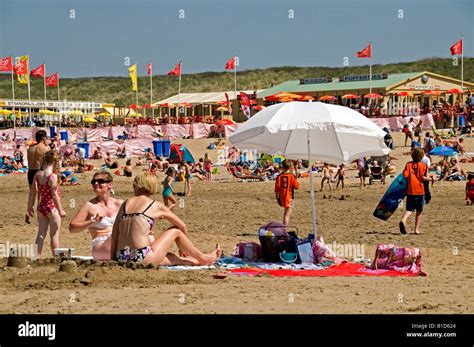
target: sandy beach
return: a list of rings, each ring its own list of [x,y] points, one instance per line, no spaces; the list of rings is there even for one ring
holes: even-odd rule
[[[75,273],[58,272],[59,264],[49,258],[49,236],[45,244],[43,259],[25,268],[6,267],[6,258],[0,260],[0,313],[474,313],[474,296],[472,289],[474,275],[474,207],[465,205],[465,182],[437,182],[432,188],[433,201],[425,208],[422,235],[413,235],[414,218],[409,219],[407,235],[400,235],[398,224],[402,212],[398,210],[387,222],[374,219],[372,212],[393,178],[388,178],[387,186],[377,182],[363,189],[358,185],[357,171],[347,171],[346,190],[316,192],[316,205],[318,230],[328,244],[363,244],[366,257],[373,259],[376,243],[393,243],[400,246],[419,247],[422,252],[423,269],[428,275],[424,277],[289,277],[278,278],[267,276],[248,277],[231,275],[224,279],[216,279],[212,276],[220,270],[173,271],[162,269],[137,269],[96,264],[81,264]],[[274,200],[274,182],[238,182],[221,167],[212,184],[193,179],[193,194],[174,210],[187,224],[192,241],[202,250],[210,252],[218,242],[229,256],[237,242],[242,240],[258,242],[257,229],[272,220],[281,220],[283,212]],[[0,177],[0,200],[4,202],[0,215],[0,242],[33,243],[36,235],[37,221],[27,226],[24,221],[27,199],[27,180],[25,174]],[[77,255],[90,255],[90,237],[88,233],[70,234],[67,228],[78,207],[94,196],[89,183],[92,173],[77,175],[81,185],[61,187],[63,205],[68,214],[61,226],[61,247],[73,247]],[[311,210],[308,178],[302,178],[291,223],[298,227],[300,235],[305,236],[311,230]],[[208,151],[213,161],[217,160],[217,151],[205,150],[210,139],[196,140],[173,140],[187,146],[197,160]],[[132,196],[132,179],[115,175],[114,187],[117,197],[126,198]],[[398,174],[409,159],[407,147],[398,147],[393,152]],[[474,152],[474,138],[466,138],[467,152]],[[403,134],[397,132],[394,136],[397,147],[403,145]],[[167,226],[159,221],[155,229],[157,234]],[[474,164],[462,164],[464,170],[474,171]],[[175,188],[182,191],[183,183],[177,182]],[[318,175],[315,187],[319,189],[320,179]],[[161,194],[154,198],[161,200]],[[134,175],[142,170],[137,168]]]

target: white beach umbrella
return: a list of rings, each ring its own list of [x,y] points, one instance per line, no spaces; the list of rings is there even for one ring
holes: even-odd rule
[[[384,142],[384,137],[386,133],[373,122],[358,112],[346,107],[316,102],[292,102],[273,105],[257,113],[236,130],[228,139],[242,149],[255,149],[261,152],[272,154],[281,154],[290,159],[307,158],[310,163],[313,159],[335,164],[347,163],[364,156],[379,156],[389,154],[389,149]],[[314,200],[313,176],[310,174],[313,231],[316,235],[316,222]]]

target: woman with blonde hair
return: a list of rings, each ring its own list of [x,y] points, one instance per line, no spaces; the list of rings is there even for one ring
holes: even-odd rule
[[[220,258],[222,252],[218,244],[213,252],[206,254],[197,249],[188,238],[186,225],[182,220],[161,203],[149,198],[158,191],[158,179],[149,172],[144,172],[135,178],[133,186],[135,196],[125,201],[121,206],[113,227],[112,236],[111,258],[120,261],[141,261],[145,264],[166,265],[211,265]],[[164,219],[173,225],[155,239],[152,238],[154,222],[158,219]],[[178,246],[179,255],[169,252],[174,243]]]

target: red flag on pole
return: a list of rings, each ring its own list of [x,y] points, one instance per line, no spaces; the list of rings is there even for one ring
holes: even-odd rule
[[[59,77],[58,73],[56,73],[47,77],[46,78],[46,87],[57,87],[59,82]]]
[[[360,51],[356,53],[357,57],[360,58],[371,58],[371,51],[372,45],[370,42],[369,45]]]
[[[174,75],[179,76],[181,73],[181,63],[182,62],[178,63],[174,69],[168,72],[168,76],[172,76]]]
[[[45,65],[43,62],[43,64],[32,70],[31,69],[30,76],[33,77],[40,77],[44,78],[45,76]]]
[[[11,72],[12,70],[12,57],[10,56],[11,57],[1,58],[0,59],[0,72]]]
[[[150,62],[147,66],[147,73],[148,75],[152,75],[152,65]]]
[[[455,55],[462,54],[462,39],[460,40],[450,47],[451,55]]]
[[[234,56],[228,61],[227,61],[225,66],[225,70],[234,70],[236,66],[235,61],[235,56]]]
[[[27,64],[26,60],[18,60],[13,67],[13,70],[16,75],[23,75],[27,74]]]

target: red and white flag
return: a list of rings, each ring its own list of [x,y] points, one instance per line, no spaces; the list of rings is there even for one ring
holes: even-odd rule
[[[245,116],[249,119],[251,115],[250,108],[250,100],[249,96],[245,93],[244,92],[240,92],[240,98],[241,108]]]
[[[371,58],[371,55],[372,45],[370,42],[369,45],[360,51],[356,53],[357,57],[360,58]]]
[[[12,57],[10,56],[11,57],[0,58],[0,72],[11,72],[13,67],[12,64]]]
[[[174,69],[168,72],[168,76],[172,76],[174,75],[178,76],[181,75],[181,62],[179,62]]]
[[[147,73],[150,77],[152,74],[152,63],[149,63],[147,66]]]
[[[462,39],[460,40],[450,47],[451,55],[455,55],[462,54],[462,49],[463,51],[462,44]]]
[[[46,78],[46,87],[57,87],[59,82],[59,74],[57,73],[54,74],[47,77]]]
[[[235,70],[236,66],[235,58],[237,57],[233,56],[229,61],[227,61],[225,66],[225,70]]]
[[[17,61],[13,67],[13,70],[16,75],[23,75],[27,74],[27,61],[25,60],[21,60],[21,59]]]
[[[30,75],[32,77],[40,77],[44,78],[45,76],[45,65],[43,62],[43,64],[34,69],[31,70]]]

